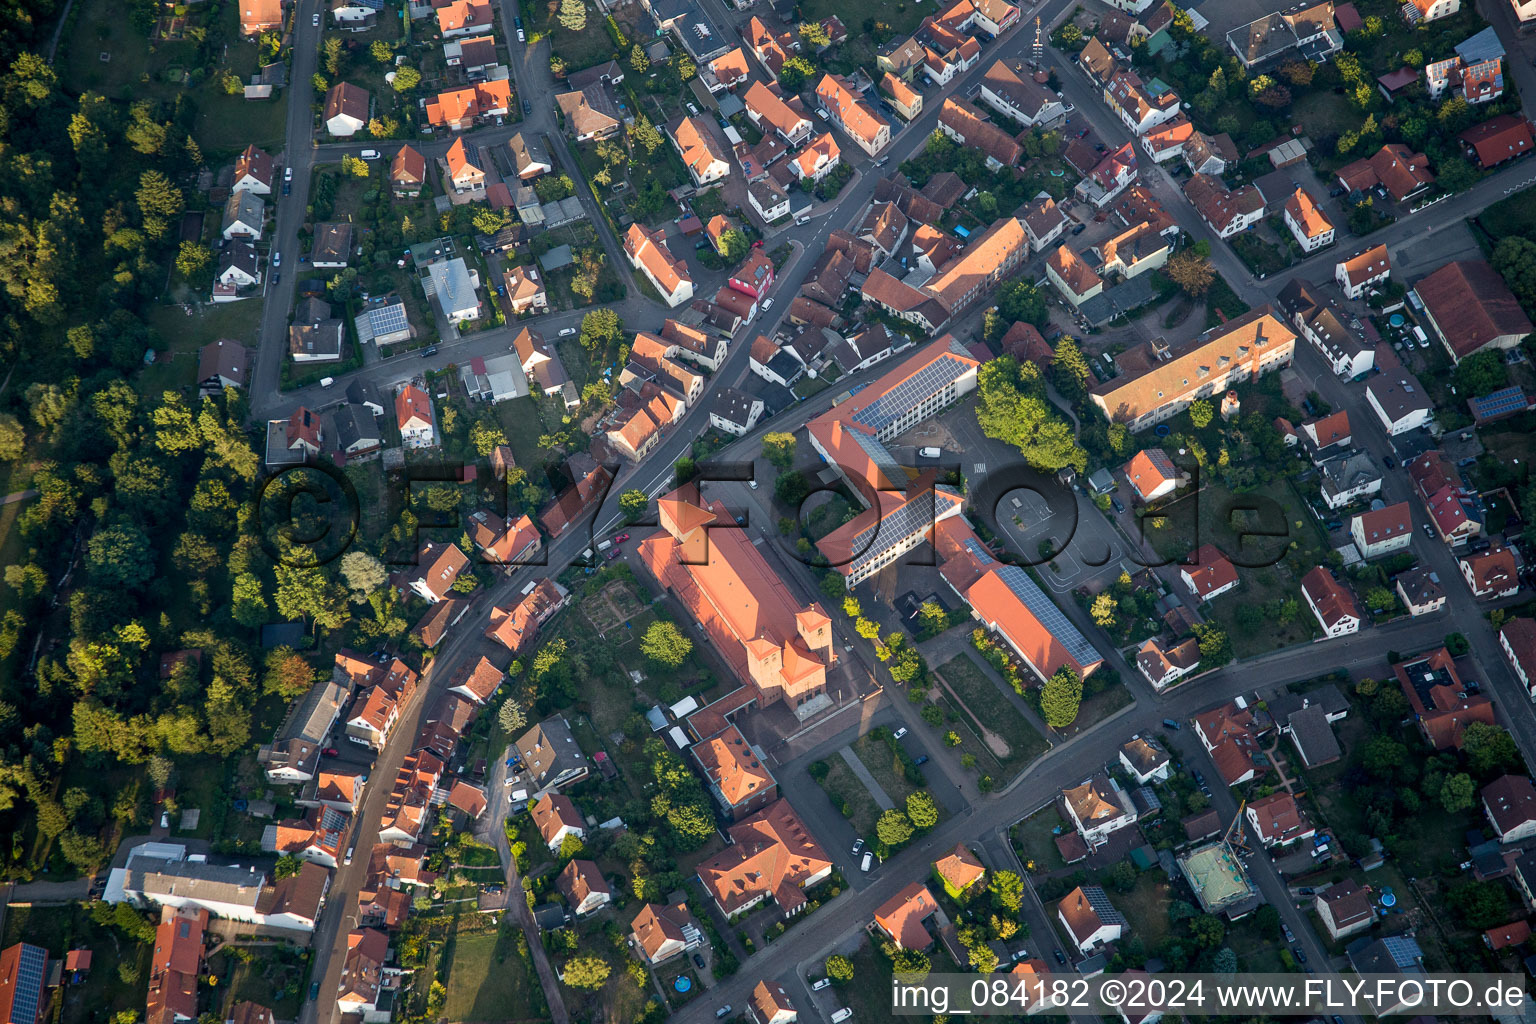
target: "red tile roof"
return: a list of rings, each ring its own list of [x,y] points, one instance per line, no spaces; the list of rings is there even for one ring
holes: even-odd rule
[[[913,881],[875,911],[874,922],[903,949],[922,950],[932,944],[932,939],[922,921],[938,911],[938,906],[933,896],[921,882]]]

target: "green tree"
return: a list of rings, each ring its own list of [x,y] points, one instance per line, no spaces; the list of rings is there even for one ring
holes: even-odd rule
[[[278,696],[286,701],[294,700],[308,692],[315,679],[315,671],[303,657],[287,647],[276,647],[269,651],[265,657],[262,689],[264,693]]]
[[[1186,293],[1197,298],[1208,291],[1215,278],[1215,272],[1209,259],[1192,249],[1185,249],[1171,257],[1165,265],[1164,271],[1169,279]]]
[[[212,253],[206,246],[194,241],[182,241],[176,259],[176,269],[184,278],[193,279],[204,273],[212,265]]]
[[[155,570],[152,548],[148,538],[143,531],[130,523],[120,522],[98,529],[87,544],[87,570],[92,580],[103,586],[133,590],[146,583],[153,577]]]
[[[394,77],[391,85],[394,90],[401,93],[408,92],[418,86],[421,80],[421,74],[419,70],[410,66],[402,66],[394,70]]]
[[[647,629],[642,639],[641,650],[650,660],[660,665],[670,668],[680,667],[690,655],[693,647],[692,641],[682,634],[674,623],[663,620],[656,620]]]
[[[340,573],[350,592],[351,599],[358,602],[366,600],[370,595],[387,585],[389,578],[388,570],[377,558],[360,548],[345,552],[340,561]]]
[[[888,847],[896,847],[910,839],[913,833],[913,824],[902,811],[892,808],[883,812],[876,824],[876,835],[879,841]]]
[[[750,250],[750,244],[746,236],[740,229],[733,228],[724,232],[721,236],[721,257],[728,264],[737,264],[746,258]]]
[[[0,461],[12,461],[20,457],[25,452],[26,434],[24,426],[13,413],[0,413]]]
[[[1508,385],[1509,378],[1501,350],[1484,350],[1462,359],[1454,369],[1453,378],[1458,395],[1464,397],[1481,397]],[[1524,287],[1523,275],[1512,269],[1511,274],[1506,274],[1506,281],[1512,275],[1517,279],[1510,284],[1520,283]],[[1536,260],[1530,269],[1536,273]],[[1532,254],[1536,254],[1535,246]]]
[[[1047,725],[1053,728],[1064,728],[1076,720],[1083,693],[1082,683],[1076,672],[1068,666],[1064,666],[1049,678],[1041,689],[1040,697],[1041,709]]]
[[[630,67],[638,74],[645,74],[649,70],[650,62],[644,50],[638,42],[631,48],[630,59]]]
[[[580,329],[579,340],[583,348],[590,353],[596,353],[609,347],[621,339],[623,324],[617,312],[610,309],[595,309],[584,315]]]
[[[1447,812],[1455,814],[1467,810],[1473,806],[1475,795],[1475,786],[1472,777],[1462,772],[1446,776],[1438,795],[1439,801]]]
[[[799,94],[816,72],[816,67],[803,55],[795,55],[786,60],[780,69],[778,82],[787,95]]]
[[[559,10],[557,18],[560,25],[569,31],[578,33],[583,31],[586,26],[588,12],[584,0],[560,0]]]
[[[349,154],[343,154],[341,162],[341,168],[343,175],[352,177],[367,178],[370,174],[370,169],[367,162],[358,157],[354,157]]]
[[[645,513],[649,504],[649,498],[644,491],[637,489],[627,489],[619,495],[619,507],[627,524],[637,522]]]
[[[1225,664],[1231,661],[1234,657],[1229,637],[1225,632],[1215,625],[1208,623],[1201,623],[1193,626],[1192,631],[1196,637],[1201,654],[1201,667],[1207,669]]]
[[[832,979],[835,984],[844,984],[852,980],[854,976],[854,965],[849,958],[841,954],[832,954],[825,959],[824,968],[826,976]]]
[[[646,156],[653,155],[665,142],[661,134],[644,114],[639,114],[629,130],[630,140],[644,150]]]
[[[1038,373],[1031,364],[1028,377],[1015,359],[1003,357],[984,364],[979,381],[980,398],[976,413],[978,423],[987,436],[1016,445],[1030,465],[1038,470],[1054,472],[1069,466],[1082,473],[1086,468],[1087,452],[1080,447],[1069,423],[1053,409],[1040,391]]]
[[[1070,400],[1075,401],[1085,395],[1092,379],[1092,372],[1077,342],[1071,336],[1063,336],[1057,344],[1051,366],[1053,382],[1059,391]]]
[[[502,731],[509,734],[514,734],[519,732],[526,726],[527,714],[521,703],[514,699],[509,697],[501,704],[497,714],[497,722]]]
[[[1116,602],[1112,594],[1106,591],[1097,595],[1091,605],[1090,614],[1096,624],[1107,629],[1113,626],[1116,621]]]
[[[784,470],[792,466],[796,455],[797,442],[793,433],[785,432],[769,432],[763,435],[762,442],[763,456],[775,467]]]
[[[333,77],[339,75],[342,50],[342,39],[336,35],[330,35],[325,38],[322,47],[322,63],[327,73]]]
[[[274,877],[279,880],[296,876],[300,873],[304,862],[297,855],[288,854],[278,858],[274,867]]]
[[[574,988],[594,991],[603,987],[611,971],[609,964],[597,956],[588,954],[574,958],[566,963],[562,969],[563,981]],[[585,9],[582,5],[583,26],[585,15]],[[574,1],[580,6],[579,0]]]
[[[1516,771],[1520,763],[1519,751],[1511,735],[1500,726],[1479,722],[1472,722],[1467,725],[1463,733],[1462,753],[1467,757],[1469,766],[1476,775],[1484,778]]]
[[[830,37],[827,30],[821,22],[808,21],[801,23],[798,27],[798,32],[802,41],[813,49],[818,49],[830,45]]]
[[[932,796],[925,790],[917,790],[908,795],[906,801],[906,811],[908,819],[916,829],[925,831],[935,826],[939,820],[939,809]]]
[[[1043,327],[1049,318],[1045,298],[1032,284],[1025,281],[1015,280],[1004,283],[996,292],[996,303],[998,316],[1002,322],[1003,332],[1015,322],[1027,322],[1038,328]]]
[[[1209,914],[1204,914],[1190,920],[1189,927],[1191,937],[1201,946],[1207,948],[1213,948],[1220,945],[1225,935],[1225,928],[1220,918]]]
[[[1205,429],[1213,421],[1215,410],[1211,403],[1205,399],[1198,399],[1190,405],[1188,412],[1192,423],[1196,429]]]
[[[1018,873],[1006,869],[992,872],[988,875],[988,889],[998,904],[1004,909],[1013,914],[1019,913],[1022,907],[1023,880]]]
[[[373,59],[379,63],[386,64],[390,62],[394,59],[394,54],[390,46],[382,40],[375,40],[370,47],[370,53]]]

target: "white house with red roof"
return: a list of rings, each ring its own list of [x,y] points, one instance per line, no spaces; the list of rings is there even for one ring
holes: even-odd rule
[[[1326,568],[1319,566],[1308,572],[1302,579],[1302,592],[1307,604],[1323,629],[1325,637],[1338,637],[1358,632],[1362,621],[1362,614],[1352,593],[1337,580]]]
[[[1536,620],[1525,618],[1514,618],[1504,623],[1499,632],[1499,643],[1514,672],[1535,700],[1536,690],[1532,684],[1532,677],[1536,672]]]
[[[1351,517],[1349,525],[1350,534],[1363,558],[1367,560],[1407,548],[1412,541],[1412,520],[1410,503],[1404,501],[1383,508],[1370,510]]]
[[[1237,587],[1240,581],[1237,569],[1215,545],[1207,544],[1197,549],[1190,557],[1190,563],[1180,567],[1180,576],[1191,595],[1201,602],[1209,601],[1222,594]]]

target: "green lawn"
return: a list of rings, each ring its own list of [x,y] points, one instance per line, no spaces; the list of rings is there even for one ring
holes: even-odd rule
[[[549,38],[553,55],[564,59],[568,73],[586,68],[620,55],[601,14],[595,4],[587,3],[586,25],[579,32],[566,28],[557,17],[561,7],[560,0],[521,0],[520,7],[530,27],[528,43],[531,47],[537,39]],[[636,33],[632,25],[621,24],[630,40],[643,39],[647,32]],[[629,13],[628,22],[634,15],[621,8],[620,14]]]
[[[178,391],[187,399],[195,394],[198,357],[202,347],[221,338],[230,338],[253,350],[258,346],[262,306],[259,299],[194,307],[189,317],[180,305],[158,305],[149,310],[149,320],[159,336],[156,362],[140,371],[134,385],[142,396],[157,399],[166,390]],[[168,352],[171,358],[162,362]]]
[[[1065,829],[1070,828],[1052,803],[1018,824],[1012,831],[1013,842],[1026,866],[1032,862],[1036,873],[1055,871],[1067,867],[1055,844],[1056,834],[1052,831],[1059,827]]]
[[[1002,747],[988,742],[989,748],[1001,763],[1023,765],[1045,751],[1047,743],[968,654],[963,653],[934,670],[950,688],[969,712],[966,717],[985,742],[989,737],[1002,742]]]
[[[845,808],[852,813],[847,816],[857,835],[872,836],[879,810],[862,781],[855,776],[840,754],[835,753],[824,760],[829,772],[819,783],[837,810],[841,813]]]
[[[1168,907],[1171,897],[1171,886],[1161,870],[1155,867],[1138,875],[1136,886],[1128,894],[1106,889],[1111,902],[1129,922],[1129,933],[1140,939],[1148,950],[1155,950],[1169,934],[1171,928],[1168,916]]]
[[[228,953],[217,959],[222,968],[216,971],[220,980],[219,993],[213,999],[214,1004],[222,1007],[226,1016],[237,1003],[248,1000],[270,1007],[279,1019],[296,1019],[305,1000],[309,977],[309,964],[296,952],[290,953],[278,947],[258,947],[250,950],[255,956],[247,963]]]
[[[899,808],[903,808],[908,795],[922,788],[911,784],[902,773],[902,763],[895,751],[885,742],[867,733],[851,744],[855,753],[879,785]],[[944,810],[940,805],[941,818]]]
[[[1477,224],[1495,240],[1501,240],[1506,237],[1517,236],[1536,240],[1536,188],[1524,190],[1489,206],[1476,218]]]
[[[853,1021],[892,1020],[892,999],[891,995],[892,973],[891,964],[870,941],[865,941],[851,959],[854,970],[853,980],[832,990],[838,994],[840,1004],[853,1010]],[[814,970],[819,978],[823,970],[818,965]]]
[[[514,948],[514,931],[504,929],[491,934],[459,935],[454,941],[447,982],[447,997],[442,1015],[449,1021],[502,1021],[543,1019],[543,1004],[541,995],[535,1004],[530,994],[539,988]]]
[[[554,429],[546,425],[542,407],[544,401],[531,395],[498,403],[492,408],[512,448],[517,465],[527,470],[532,479],[540,480],[539,469],[551,460],[548,450],[539,448],[537,443],[539,438]]]

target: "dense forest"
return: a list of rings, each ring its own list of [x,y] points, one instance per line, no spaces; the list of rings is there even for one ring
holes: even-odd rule
[[[55,4],[44,0],[10,0],[0,5],[0,380],[0,469],[12,484],[39,492],[15,517],[4,574],[6,609],[0,626],[0,830],[13,837],[0,870],[13,877],[98,867],[124,825],[147,821],[151,788],[166,789],[197,757],[223,756],[252,746],[252,715],[259,712],[265,676],[273,705],[308,679],[281,670],[263,672],[249,644],[267,614],[266,581],[277,579],[255,540],[240,531],[259,466],[237,398],[194,404],[179,394],[140,395],[131,378],[157,340],[145,316],[167,280],[179,241],[181,218],[204,158],[191,134],[191,106],[73,94],[44,59]],[[329,581],[290,571],[302,595],[297,604],[346,600]],[[162,653],[198,648],[202,659],[161,667]]]

